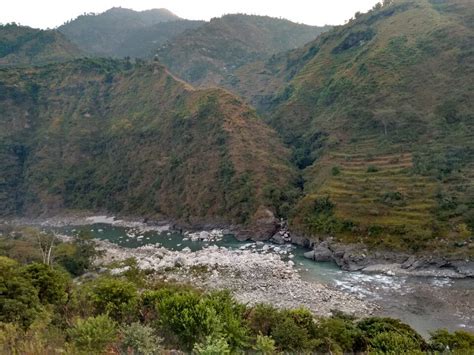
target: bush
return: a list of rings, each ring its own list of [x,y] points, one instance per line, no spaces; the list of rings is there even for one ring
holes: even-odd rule
[[[317,328],[317,337],[320,341],[319,349],[323,351],[327,351],[360,352],[365,350],[365,346],[363,338],[363,333],[354,323],[350,317],[335,316],[331,318],[325,319],[320,321]]]
[[[312,348],[308,332],[305,328],[298,326],[293,318],[288,316],[282,316],[279,321],[271,331],[271,335],[279,349],[284,351],[299,352],[312,349]]]
[[[79,319],[73,328],[71,328],[68,332],[70,338],[78,349],[90,353],[101,353],[111,344],[117,339],[117,327],[115,322],[106,315],[100,315],[96,317],[90,317],[86,319]]]
[[[399,320],[388,318],[371,317],[361,320],[357,325],[357,327],[364,332],[365,336],[368,341],[369,347],[373,349],[390,349],[390,347],[396,348],[397,347],[401,349],[405,347],[412,346],[413,349],[418,349],[425,350],[427,347],[425,340],[413,329],[408,325],[403,323]],[[399,334],[400,336],[395,339],[391,343],[388,339],[388,334]]]
[[[419,345],[410,337],[406,335],[392,331],[390,332],[383,332],[376,335],[370,342],[370,350],[377,353],[390,354],[405,354],[407,353],[412,354],[423,353]]]
[[[257,335],[256,342],[254,349],[258,354],[267,355],[274,354],[276,351],[275,345],[275,341],[270,337],[261,335]]]
[[[335,166],[331,169],[332,176],[336,176],[340,175],[341,171],[339,167]]]
[[[161,338],[157,337],[154,333],[154,331],[151,327],[145,326],[137,322],[127,326],[122,330],[122,338],[121,347],[125,354],[146,355],[150,355],[158,353],[160,349]]]
[[[22,274],[29,279],[32,284],[37,290],[40,301],[44,304],[49,304],[58,305],[66,303],[68,296],[67,291],[70,285],[70,282],[68,274],[62,271],[47,265],[38,263],[34,263],[22,268]]]
[[[196,354],[201,355],[205,355],[230,354],[231,350],[229,346],[225,340],[221,337],[216,337],[208,336],[204,343],[195,344],[193,351]]]
[[[369,165],[367,169],[367,173],[374,173],[379,171],[379,168],[378,167],[373,165]]]
[[[236,302],[228,291],[222,291],[209,294],[204,300],[205,306],[215,310],[219,322],[221,326],[220,332],[232,349],[241,349],[248,346],[248,330],[243,320],[243,315],[245,311],[246,307]]]
[[[128,317],[136,315],[135,311],[138,301],[138,295],[136,287],[133,283],[114,278],[103,278],[105,279],[100,279],[94,284],[92,286],[90,297],[98,313],[107,313],[114,319],[118,321],[123,320]]]
[[[465,351],[472,351],[474,348],[474,335],[464,331],[457,331],[453,333],[449,333],[446,329],[442,329],[431,333],[430,345],[434,351],[438,351],[442,352],[448,349],[452,350]]]
[[[221,327],[215,309],[207,306],[198,293],[191,291],[172,293],[163,290],[161,297],[156,305],[157,310],[159,317],[159,324],[165,330],[170,331],[178,337],[184,348],[191,349],[194,344],[219,331]]]
[[[272,329],[278,321],[280,315],[278,310],[272,306],[264,304],[259,304],[252,308],[247,317],[247,323],[249,327],[252,331],[254,335],[262,335],[267,336],[271,334]]]

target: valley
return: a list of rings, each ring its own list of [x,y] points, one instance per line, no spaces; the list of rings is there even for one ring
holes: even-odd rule
[[[84,13],[52,29],[36,29],[13,22],[0,25],[0,294],[0,351],[22,353],[44,347],[46,353],[104,353],[151,354],[180,351],[201,354],[252,352],[260,354],[289,353],[470,353],[474,347],[474,112],[474,6],[471,0],[385,0],[339,24],[312,25],[251,13],[223,13],[218,17],[188,20],[166,9],[136,10],[119,7],[96,13]],[[151,349],[142,352],[135,341]]]

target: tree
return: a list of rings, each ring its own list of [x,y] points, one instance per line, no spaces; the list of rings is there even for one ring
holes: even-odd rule
[[[43,309],[40,302],[37,289],[32,285],[31,281],[20,272],[18,265],[14,260],[4,257],[0,257],[0,295],[2,296],[0,304],[0,322],[18,322],[23,328],[28,328],[38,316]]]
[[[92,267],[93,263],[97,257],[101,255],[101,251],[96,249],[96,244],[93,239],[91,234],[86,232],[80,232],[71,244],[63,243],[57,251],[57,262],[66,268],[66,270],[75,276],[79,276],[83,274]]]
[[[67,300],[68,295],[67,291],[70,282],[69,277],[66,273],[58,269],[55,269],[49,265],[38,263],[34,263],[24,267],[21,272],[31,283],[36,288],[39,299],[43,304],[55,304],[53,305],[64,304]]]

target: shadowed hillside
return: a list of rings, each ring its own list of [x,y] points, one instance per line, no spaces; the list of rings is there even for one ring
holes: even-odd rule
[[[36,65],[69,60],[81,56],[80,50],[66,39],[62,34],[56,31],[46,30],[40,30],[14,24],[9,24],[5,25],[0,25],[0,66],[17,66]]]
[[[66,36],[81,49],[92,55],[116,57],[126,57],[126,56],[143,58],[150,57],[157,48],[167,41],[188,29],[196,28],[205,22],[183,20],[165,9],[156,9],[138,12],[133,10],[121,8],[113,8],[101,14],[85,14],[59,27],[58,30]]]
[[[194,30],[186,31],[159,49],[157,55],[164,64],[168,66],[170,70],[185,80],[198,85],[217,85],[225,78],[231,80],[233,72],[238,68],[247,63],[267,58],[273,54],[298,47],[312,40],[330,27],[316,27],[293,23],[285,20],[268,17],[237,14],[213,19],[208,23]]]
[[[35,69],[0,71],[1,114],[0,153],[2,172],[0,199],[2,213],[47,213],[65,209],[99,209],[141,215],[173,217],[185,222],[222,221],[244,224],[251,222],[268,207],[274,208],[265,191],[271,188],[288,191],[293,175],[288,162],[289,154],[273,131],[260,121],[254,111],[228,92],[218,89],[199,91],[175,79],[159,64],[131,64],[127,61],[97,60],[82,60]]]

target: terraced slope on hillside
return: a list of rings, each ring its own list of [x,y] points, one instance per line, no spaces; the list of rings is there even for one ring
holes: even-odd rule
[[[172,217],[186,222],[219,221],[247,224],[267,213],[265,208],[274,208],[268,191],[290,191],[293,172],[288,162],[289,154],[273,130],[263,124],[253,110],[231,94],[220,89],[197,90],[175,79],[158,63],[133,65],[128,62],[102,59],[85,59],[36,69],[0,70],[0,148],[0,209],[1,213],[51,213],[65,209],[105,210],[140,215]]]
[[[161,61],[180,77],[195,85],[211,86],[220,84],[224,79],[232,81],[234,70],[246,64],[258,60],[265,59],[276,53],[299,47],[312,40],[330,27],[320,27],[297,24],[286,20],[267,17],[236,14],[213,19],[208,23],[194,30],[186,31],[159,49],[157,54]]]
[[[65,38],[62,34],[56,31],[48,30],[40,30],[14,24],[9,24],[5,25],[0,25],[0,66],[16,66],[39,65],[48,63],[64,61],[79,57],[83,55],[79,49]]]
[[[464,0],[395,0],[389,4],[358,16],[347,24],[329,31],[303,48],[276,56],[266,63],[258,62],[240,69],[234,90],[244,95],[263,112],[267,112],[267,119],[293,148],[293,161],[305,173],[305,195],[293,213],[292,223],[293,229],[317,238],[332,234],[342,239],[405,249],[436,248],[443,244],[464,254],[474,229],[474,97],[474,3]]]

